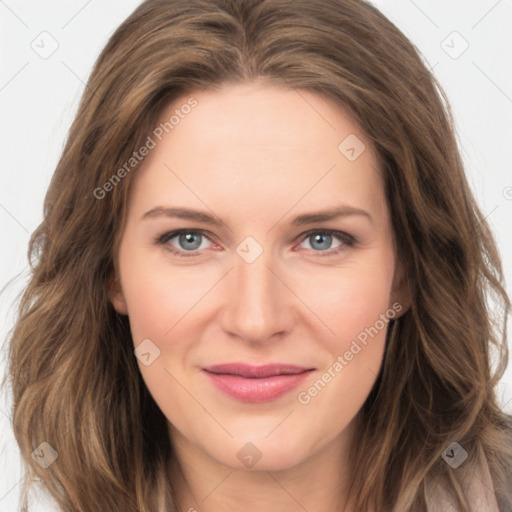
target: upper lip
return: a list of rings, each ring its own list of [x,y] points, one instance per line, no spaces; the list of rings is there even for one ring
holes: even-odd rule
[[[280,375],[287,375],[298,374],[308,370],[312,370],[315,368],[286,364],[276,363],[258,366],[240,363],[226,363],[228,364],[223,364],[204,367],[203,370],[210,372],[210,373],[234,375],[249,378],[263,378]]]

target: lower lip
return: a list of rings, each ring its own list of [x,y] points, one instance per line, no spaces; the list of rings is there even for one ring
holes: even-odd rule
[[[303,382],[310,374],[312,370],[308,370],[301,373],[295,374],[280,375],[264,378],[245,378],[237,375],[219,374],[204,371],[216,387],[225,393],[240,401],[253,403],[266,402],[277,399],[289,392]]]

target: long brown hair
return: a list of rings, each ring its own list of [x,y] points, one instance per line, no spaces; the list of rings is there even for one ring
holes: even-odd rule
[[[44,219],[30,239],[31,279],[23,295],[9,345],[9,372],[13,393],[13,429],[27,469],[24,498],[34,476],[42,482],[65,512],[176,510],[166,472],[173,453],[164,416],[147,391],[136,364],[127,316],[117,315],[108,298],[126,212],[128,194],[136,166],[103,193],[97,193],[150,137],[163,107],[179,95],[232,82],[260,79],[316,93],[351,111],[377,152],[383,174],[398,250],[412,293],[411,308],[393,324],[381,373],[361,412],[364,421],[353,462],[353,508],[405,511],[424,505],[423,488],[428,479],[443,481],[465,512],[471,510],[461,476],[440,457],[451,441],[457,441],[470,454],[465,466],[476,468],[483,456],[487,459],[501,510],[512,510],[512,418],[501,411],[494,391],[508,360],[505,323],[511,305],[504,289],[500,260],[489,228],[474,200],[464,174],[444,93],[408,39],[372,5],[361,0],[147,0],[115,31],[96,62],[45,199]],[[59,457],[45,470],[31,454],[46,442]],[[492,372],[491,353],[499,362]]]

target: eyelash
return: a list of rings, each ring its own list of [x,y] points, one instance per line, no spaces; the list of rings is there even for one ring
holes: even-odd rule
[[[319,257],[331,257],[339,255],[344,250],[348,247],[353,247],[356,243],[356,239],[347,233],[335,230],[323,229],[325,230],[311,230],[301,235],[301,243],[306,239],[315,234],[334,236],[341,242],[341,245],[333,250],[327,251],[316,251]],[[202,251],[198,249],[195,251],[181,251],[168,244],[170,240],[182,234],[199,234],[209,239],[208,235],[205,231],[194,229],[182,229],[165,233],[156,238],[155,243],[162,246],[169,252],[178,257],[185,257],[183,258],[199,256],[198,255],[197,251]]]

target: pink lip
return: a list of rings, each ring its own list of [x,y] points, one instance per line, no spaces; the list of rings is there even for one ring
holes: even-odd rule
[[[263,402],[273,400],[287,393],[300,384],[314,369],[310,368],[284,364],[272,364],[261,366],[253,366],[239,363],[218,365],[203,368],[203,370],[217,388],[236,399],[246,402]]]

